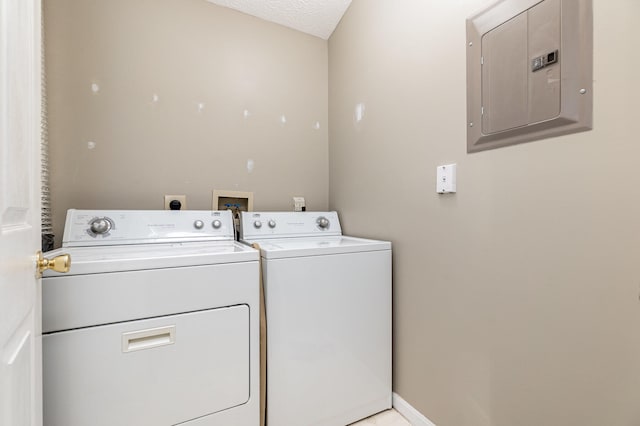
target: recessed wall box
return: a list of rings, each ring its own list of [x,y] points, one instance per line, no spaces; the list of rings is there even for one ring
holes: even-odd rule
[[[237,213],[237,211],[253,211],[253,192],[252,192],[221,190],[212,190],[212,210],[231,210]]]
[[[467,152],[473,152],[576,132],[591,130],[592,124],[592,0],[502,0],[485,10],[467,19]]]
[[[212,210],[231,210],[234,219],[235,237],[237,239],[239,235],[239,221],[240,211],[253,211],[253,192],[222,190],[212,190]]]

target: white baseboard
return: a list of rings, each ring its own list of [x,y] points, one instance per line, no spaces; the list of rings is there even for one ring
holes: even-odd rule
[[[437,426],[422,414],[401,397],[394,392],[392,395],[392,402],[393,408],[397,411],[410,422],[412,426]]]

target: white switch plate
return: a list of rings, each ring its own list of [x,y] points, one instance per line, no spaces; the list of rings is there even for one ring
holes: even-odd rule
[[[456,164],[450,164],[448,165],[442,165],[437,167],[436,188],[436,192],[441,194],[446,193],[456,193]]]

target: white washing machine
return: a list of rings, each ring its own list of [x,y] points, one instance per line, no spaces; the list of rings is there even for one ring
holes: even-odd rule
[[[259,256],[257,251],[233,241],[233,221],[230,211],[94,211],[70,210],[67,214],[62,248],[49,254],[71,254],[71,271],[65,275],[47,271],[43,280],[43,354],[44,424],[48,426],[154,426],[183,424],[191,426],[257,426],[259,422]]]
[[[392,324],[391,243],[343,236],[336,212],[250,212],[241,214],[241,240],[247,244],[258,243],[261,250],[267,321],[267,426],[343,426],[391,407],[392,398],[391,379]]]

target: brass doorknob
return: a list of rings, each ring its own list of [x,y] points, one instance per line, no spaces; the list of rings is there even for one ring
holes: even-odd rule
[[[45,259],[41,251],[37,251],[37,274],[38,278],[41,277],[43,272],[48,269],[51,269],[57,272],[64,273],[69,272],[71,263],[71,258],[69,254],[64,254],[57,256],[52,259]]]

